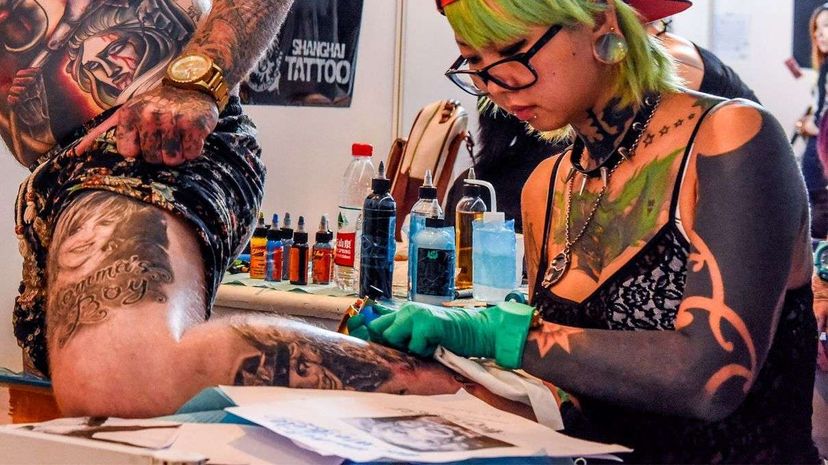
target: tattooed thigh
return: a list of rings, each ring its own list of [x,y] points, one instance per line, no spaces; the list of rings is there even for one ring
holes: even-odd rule
[[[179,243],[195,242],[195,237],[178,219],[156,207],[119,195],[102,191],[81,194],[61,215],[54,230],[47,261],[47,334],[51,346],[64,347],[82,328],[106,322],[118,309],[157,306],[168,307],[172,299],[179,301],[182,295],[187,295],[191,303],[203,313],[203,270],[200,279],[187,276],[188,284],[176,283],[177,275],[182,268]],[[175,234],[192,236],[183,240]]]

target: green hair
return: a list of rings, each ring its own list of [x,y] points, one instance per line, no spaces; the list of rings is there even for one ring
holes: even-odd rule
[[[560,24],[566,27],[575,27],[581,25],[591,28],[595,27],[595,18],[607,8],[606,1],[596,0],[460,0],[445,6],[445,13],[454,31],[471,47],[481,48],[495,44],[507,43],[525,35],[530,27]],[[676,74],[673,60],[657,40],[648,35],[636,12],[621,0],[613,0],[615,5],[620,29],[628,44],[628,54],[618,66],[613,91],[621,100],[621,104],[638,108],[646,93],[676,92],[682,83]]]

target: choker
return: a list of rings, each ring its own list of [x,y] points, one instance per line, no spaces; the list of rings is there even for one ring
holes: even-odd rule
[[[656,95],[649,95],[645,97],[642,106],[635,116],[632,123],[623,138],[613,152],[598,165],[591,169],[585,169],[580,162],[585,149],[585,143],[577,136],[571,148],[571,167],[566,179],[567,183],[577,173],[582,175],[584,179],[582,185],[584,186],[588,178],[596,178],[600,176],[606,186],[607,174],[622,160],[629,160],[638,144],[661,99],[660,93]]]

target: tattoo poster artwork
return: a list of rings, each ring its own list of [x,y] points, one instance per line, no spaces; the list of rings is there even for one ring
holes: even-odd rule
[[[241,87],[242,102],[248,104],[295,106],[350,107],[352,97],[356,67],[357,49],[364,0],[302,0],[294,3],[277,40],[273,42],[264,56],[254,68]]]

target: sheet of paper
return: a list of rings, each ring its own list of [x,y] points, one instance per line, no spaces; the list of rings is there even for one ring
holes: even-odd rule
[[[237,465],[257,465],[280,464],[305,465],[340,465],[344,460],[338,457],[326,457],[297,446],[288,439],[262,427],[230,424],[211,424],[183,423],[180,428],[178,436],[170,449],[178,451],[197,452],[209,458],[208,464]]]
[[[401,396],[374,393],[370,394],[340,391],[335,394],[327,393],[317,396],[318,391],[272,388],[269,398],[277,400],[262,404],[227,408],[229,412],[261,425],[322,455],[332,455],[357,461],[396,460],[434,463],[479,458],[535,456],[572,457],[603,455],[630,451],[624,446],[595,443],[572,438],[518,416],[498,410],[463,391],[453,395],[429,396]]]

